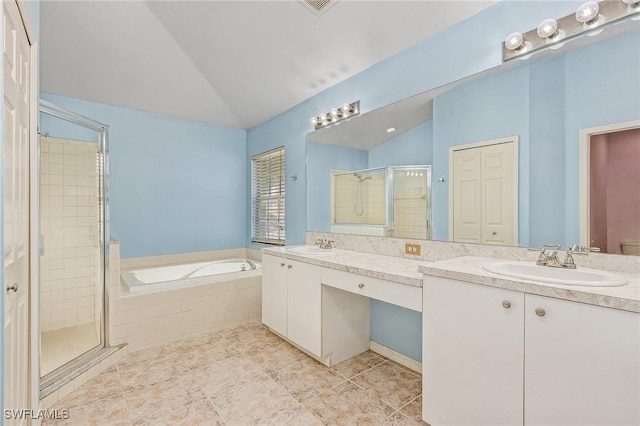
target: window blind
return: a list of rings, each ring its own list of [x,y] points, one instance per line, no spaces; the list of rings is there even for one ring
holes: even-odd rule
[[[252,242],[280,245],[285,245],[285,147],[281,147],[252,157]]]

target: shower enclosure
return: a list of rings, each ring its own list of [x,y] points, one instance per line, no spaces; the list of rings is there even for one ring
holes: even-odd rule
[[[106,196],[107,126],[64,110],[45,101],[40,101],[39,134],[39,177],[40,219],[39,258],[40,280],[39,284],[40,358],[41,389],[62,377],[72,368],[100,352],[105,346],[106,337],[105,314],[106,297],[105,293],[107,248],[105,238],[107,231]]]
[[[336,173],[333,175],[332,190],[332,232],[361,234],[404,238],[431,239],[431,166],[419,165],[415,166],[397,166]]]

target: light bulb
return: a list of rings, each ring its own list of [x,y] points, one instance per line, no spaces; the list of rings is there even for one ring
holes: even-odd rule
[[[397,129],[394,127],[389,127],[391,128],[387,128],[386,131],[387,133],[391,133],[395,131]]]
[[[317,117],[313,117],[311,120],[311,124],[314,125],[316,125],[318,123],[318,119]]]
[[[338,115],[338,110],[336,108],[332,108],[330,111],[330,115],[333,117],[337,117]]]
[[[350,112],[349,111],[350,109],[350,105],[348,104],[344,104],[341,108],[344,113]]]
[[[558,25],[556,19],[546,19],[541,22],[537,28],[537,33],[539,37],[544,38],[549,38],[554,36],[557,32]]]
[[[320,115],[319,118],[321,122],[326,122],[328,117],[327,116],[327,115],[323,113],[323,114]]]
[[[509,50],[515,51],[523,46],[524,46],[524,38],[522,34],[518,32],[514,32],[510,34],[509,34],[505,40],[505,47]]]
[[[599,4],[595,1],[590,1],[582,4],[576,11],[575,16],[577,21],[583,23],[588,23],[592,21],[598,17],[599,9]]]

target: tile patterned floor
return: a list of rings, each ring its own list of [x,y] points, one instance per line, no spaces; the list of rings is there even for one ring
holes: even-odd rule
[[[53,409],[68,409],[70,418],[66,420],[44,421],[43,425],[294,425],[411,425],[426,424],[420,421],[422,376],[372,352],[367,352],[330,368],[325,367],[256,323],[248,323],[236,327],[179,341],[167,346],[133,353],[55,405]]]

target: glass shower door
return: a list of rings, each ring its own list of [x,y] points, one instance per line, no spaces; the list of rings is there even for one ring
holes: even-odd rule
[[[104,147],[106,130],[98,125],[91,127],[92,123],[47,104],[41,105],[40,122],[40,312],[40,368],[44,383],[47,379],[61,374],[78,359],[104,346],[104,288],[105,278],[104,257],[105,253],[104,238]]]

